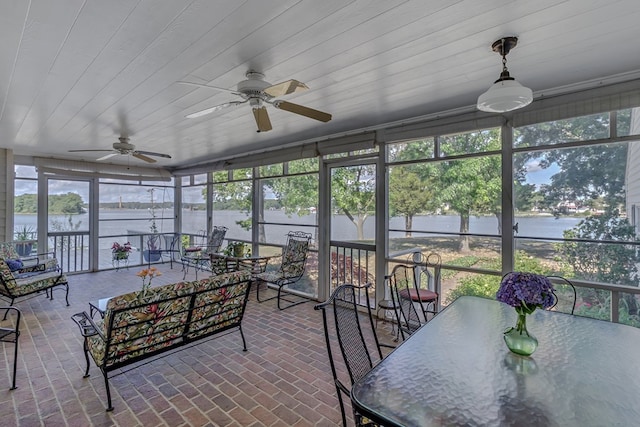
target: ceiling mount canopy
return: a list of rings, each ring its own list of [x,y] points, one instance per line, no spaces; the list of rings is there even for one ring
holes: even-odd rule
[[[477,108],[482,111],[502,113],[522,108],[528,105],[532,102],[533,98],[532,90],[523,86],[514,79],[508,72],[506,56],[517,44],[517,37],[505,37],[492,43],[492,50],[501,56],[503,67],[500,76],[488,90],[478,97]]]

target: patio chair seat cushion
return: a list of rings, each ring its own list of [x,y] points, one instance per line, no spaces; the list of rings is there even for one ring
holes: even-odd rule
[[[430,290],[424,289],[419,289],[417,292],[415,289],[411,289],[408,291],[403,289],[400,293],[401,297],[406,297],[408,293],[411,300],[415,302],[421,301],[422,302],[427,302],[436,301],[438,297],[437,293]]]
[[[19,276],[15,278],[16,287],[12,289],[12,293],[16,296],[21,296],[29,294],[39,290],[44,290],[61,283],[67,283],[67,279],[66,276],[58,271],[48,271],[43,273],[19,275]]]
[[[272,283],[278,283],[278,282],[283,280],[283,276],[281,272],[277,271],[275,272],[265,272],[255,275],[256,278],[265,282]]]

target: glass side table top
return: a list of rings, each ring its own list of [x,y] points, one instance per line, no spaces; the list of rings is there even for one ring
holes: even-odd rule
[[[516,356],[509,351],[503,341],[503,331],[515,323],[516,316],[514,308],[498,302],[474,297],[463,297],[458,299],[403,343],[353,386],[351,394],[355,405],[361,413],[385,425],[420,426],[445,425],[490,426],[572,426],[637,425],[640,415],[640,329],[629,326],[537,309],[527,323],[539,340],[539,347],[531,357]]]

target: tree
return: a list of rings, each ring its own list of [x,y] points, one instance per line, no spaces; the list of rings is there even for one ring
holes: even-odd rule
[[[50,213],[63,214],[80,214],[85,212],[84,203],[80,195],[76,193],[68,192],[67,194],[61,195],[49,195],[48,208]]]
[[[23,194],[15,197],[14,202],[14,209],[15,213],[33,213],[33,214],[37,213],[37,194]]]
[[[542,200],[542,196],[537,192],[535,184],[528,184],[515,180],[513,188],[514,198],[514,208],[518,211],[530,211],[534,208],[537,208]]]
[[[365,165],[360,166],[334,168],[331,180],[331,188],[334,206],[338,211],[346,215],[349,220],[356,226],[358,240],[364,240],[364,223],[373,211],[375,213],[375,166]]]
[[[630,224],[626,218],[620,218],[618,210],[612,209],[601,215],[590,216],[580,221],[576,227],[563,233],[564,239],[585,239],[597,241],[594,243],[590,243],[570,241],[563,242],[559,248],[565,262],[571,266],[576,276],[583,279],[599,282],[627,285],[637,285],[638,262],[640,262],[640,255],[633,244],[626,245],[622,244],[600,243],[602,241],[614,241],[634,243],[639,241],[635,234],[634,226]]]
[[[634,243],[640,241],[636,236],[634,226],[630,224],[626,218],[620,218],[618,210],[613,209],[607,209],[604,214],[586,217],[574,228],[563,233],[565,239],[584,239],[595,240],[597,243],[566,241],[558,245],[563,262],[569,265],[575,276],[585,280],[615,284],[638,286],[638,262],[640,262],[640,255],[633,244],[606,243],[606,241],[614,241]],[[579,289],[580,297],[591,306],[605,306],[608,293],[594,289]],[[635,316],[639,314],[637,301],[634,295],[623,293],[624,309],[628,315]]]
[[[214,204],[225,209],[238,210],[247,214],[247,219],[236,221],[236,224],[247,230],[251,230],[252,221],[250,214],[252,210],[252,194],[253,185],[251,179],[246,179],[235,181],[227,181],[229,172],[223,171],[213,173],[213,182],[214,180],[212,199]],[[261,226],[260,241],[264,241],[264,230]],[[206,186],[203,190],[203,200],[206,200]],[[250,178],[251,170],[248,170],[248,176]]]
[[[540,189],[547,207],[559,215],[564,212],[556,209],[559,203],[569,201],[588,206],[590,200],[602,198],[605,203],[614,208],[624,201],[624,186],[627,143],[603,144],[566,149],[558,149],[532,152],[517,156],[517,163],[514,169],[522,172],[524,163],[535,157],[541,168],[548,168],[555,163],[561,170],[551,177],[551,183]],[[526,126],[518,129],[514,138],[516,146],[558,145],[563,142],[596,140],[609,137],[610,125],[608,113],[593,115]],[[630,125],[630,110],[625,110],[617,113],[618,129],[628,129]],[[518,179],[524,179],[524,173],[518,173]]]
[[[470,214],[492,213],[498,217],[499,233],[501,228],[500,216],[501,208],[501,161],[499,155],[493,155],[441,162],[438,178],[438,194],[441,205],[447,205],[460,215],[460,233],[468,233]],[[467,133],[449,137],[442,143],[442,152],[455,154],[462,152],[475,152],[487,150],[496,150],[500,148],[499,129],[492,129],[486,131]],[[470,250],[468,236],[462,235],[460,243],[460,251],[465,252]]]
[[[414,215],[436,209],[429,209],[435,200],[433,185],[420,179],[419,175],[408,168],[403,166],[396,166],[391,169],[389,176],[389,196],[390,216],[404,215],[405,219],[405,233],[406,237],[411,237],[412,223]]]
[[[404,165],[400,165],[390,168],[388,188],[389,200],[389,216],[403,215],[405,219],[405,236],[410,238],[414,216],[420,213],[435,212],[439,207],[436,195],[436,177],[437,166],[432,163],[412,163]],[[433,151],[433,139],[411,141],[406,144],[393,144],[389,146],[389,157],[397,161],[421,159],[428,153]]]
[[[292,175],[276,178],[263,180],[263,185],[264,191],[271,190],[275,196],[279,204],[284,210],[286,214],[290,216],[294,214],[301,215],[308,215],[313,211],[317,213],[319,188],[318,185],[318,175],[315,173],[304,173],[310,170],[317,170],[318,160],[311,158],[298,160],[290,163],[288,173]],[[318,229],[316,228],[316,233],[315,240],[317,241],[317,235]]]

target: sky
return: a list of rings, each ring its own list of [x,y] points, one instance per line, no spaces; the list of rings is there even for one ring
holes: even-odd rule
[[[548,168],[544,169],[540,167],[539,160],[541,159],[532,159],[525,164],[526,172],[526,183],[531,184],[535,184],[537,189],[539,189],[541,184],[549,184],[552,176],[560,171],[559,167],[556,163],[552,163]]]

